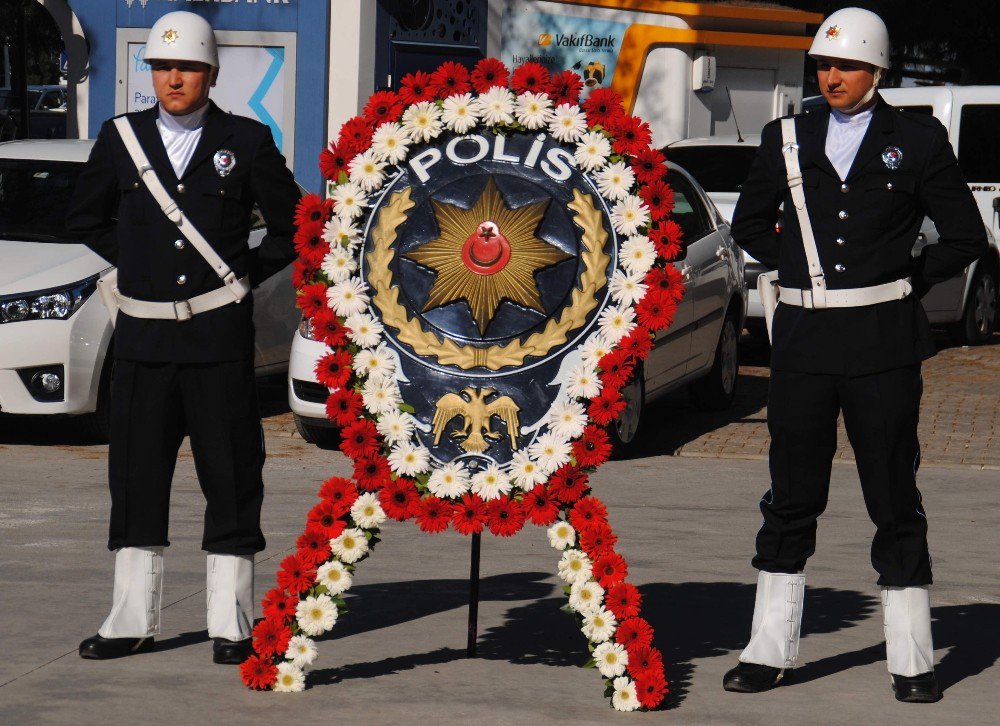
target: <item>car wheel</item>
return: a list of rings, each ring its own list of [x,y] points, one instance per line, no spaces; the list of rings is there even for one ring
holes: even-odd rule
[[[300,437],[307,443],[313,444],[322,449],[334,449],[338,448],[341,440],[339,428],[313,424],[298,415],[293,415],[296,429]]]
[[[997,298],[998,290],[996,273],[991,269],[987,269],[982,262],[978,266],[971,285],[962,318],[949,329],[952,337],[958,343],[964,345],[980,345],[988,341],[997,328]]]
[[[643,369],[641,363],[636,367],[632,377],[621,389],[621,394],[626,404],[625,408],[609,428],[609,433],[614,452],[616,457],[621,455],[637,437],[641,425],[644,406],[645,389]]]
[[[739,356],[739,339],[735,317],[727,314],[723,324],[712,367],[704,377],[691,383],[688,388],[693,403],[699,408],[707,410],[723,410],[730,407],[734,399],[738,380]]]

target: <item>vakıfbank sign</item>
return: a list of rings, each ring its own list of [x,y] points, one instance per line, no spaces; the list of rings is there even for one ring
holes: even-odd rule
[[[123,0],[127,8],[131,9],[135,6],[144,9],[151,5],[173,5],[176,10],[188,9],[184,6],[193,5],[218,4],[223,5],[290,5],[293,0]]]

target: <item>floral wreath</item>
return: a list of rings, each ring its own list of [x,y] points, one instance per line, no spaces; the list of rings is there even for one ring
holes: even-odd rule
[[[653,628],[640,614],[642,595],[627,579],[627,562],[614,548],[618,538],[608,523],[606,506],[591,494],[587,476],[610,457],[612,446],[606,429],[627,407],[621,392],[652,348],[654,333],[669,326],[684,292],[679,271],[670,263],[683,250],[681,228],[668,218],[673,202],[663,154],[652,148],[649,124],[625,112],[618,94],[598,87],[581,104],[582,78],[572,70],[553,74],[537,63],[525,63],[511,72],[498,59],[486,58],[471,71],[457,62],[445,62],[433,73],[416,72],[402,77],[400,90],[372,94],[362,114],[347,121],[318,161],[330,186],[328,199],[308,194],[298,205],[293,282],[310,335],[330,348],[316,364],[317,379],[330,390],[326,413],[342,430],[341,450],[354,462],[353,478],[333,477],[323,482],[295,551],[281,562],[276,585],[263,599],[263,618],[253,630],[254,653],[240,666],[243,683],[256,690],[301,691],[318,650],[312,639],[329,631],[347,607],[343,596],[351,585],[357,564],[371,553],[384,520],[414,520],[423,532],[437,533],[451,527],[462,534],[514,535],[528,522],[547,527],[550,545],[563,552],[557,570],[592,657],[584,664],[602,673],[613,708],[623,711],[658,708],[668,690],[660,651],[653,646]],[[617,267],[608,283],[612,301],[600,314],[595,329],[580,347],[582,362],[566,377],[566,393],[549,408],[548,429],[503,467],[492,464],[472,473],[456,461],[442,466],[432,462],[429,451],[414,438],[413,409],[402,401],[382,323],[370,311],[370,290],[359,274],[363,224],[371,214],[369,203],[407,158],[410,146],[430,141],[446,131],[464,135],[478,128],[498,134],[545,131],[573,155],[577,168],[588,175],[611,208],[610,221],[621,238]]]

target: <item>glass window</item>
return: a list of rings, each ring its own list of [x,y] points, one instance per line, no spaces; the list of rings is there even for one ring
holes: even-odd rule
[[[739,192],[749,173],[750,168],[758,148],[750,143],[742,146],[726,146],[720,145],[668,147],[663,151],[668,160],[678,165],[694,177],[707,193],[728,192]]]
[[[933,115],[933,107],[930,105],[902,105],[897,107],[898,109],[912,113],[927,115]]]
[[[1000,104],[985,104],[981,105],[966,105],[962,108],[958,144],[958,162],[967,183],[993,183],[1000,182],[1000,136],[997,131],[1000,127]]]
[[[687,178],[675,170],[669,170],[667,180],[674,193],[675,203],[670,218],[683,229],[685,243],[690,244],[706,235],[709,230],[708,217],[702,201]]]
[[[70,162],[0,159],[0,238],[32,240],[42,239],[65,240],[67,236],[65,229],[65,217],[82,164]]]

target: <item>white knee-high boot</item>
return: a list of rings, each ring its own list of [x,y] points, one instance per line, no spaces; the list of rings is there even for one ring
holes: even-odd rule
[[[794,668],[797,660],[804,598],[805,576],[801,574],[792,575],[759,571],[750,642],[740,656],[741,662],[765,665],[781,669]]]
[[[125,547],[116,551],[112,610],[97,633],[103,638],[143,638],[160,633],[160,614],[162,594],[163,562],[163,547]]]
[[[934,671],[934,657],[928,587],[882,587],[882,596],[888,671],[894,675],[910,677]]]
[[[207,624],[209,637],[237,641],[249,638],[252,634],[254,615],[254,556],[209,554],[207,560]]]

